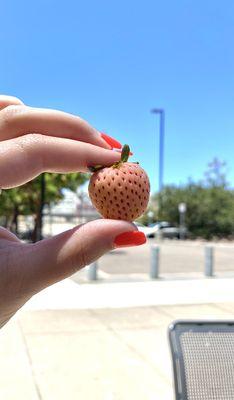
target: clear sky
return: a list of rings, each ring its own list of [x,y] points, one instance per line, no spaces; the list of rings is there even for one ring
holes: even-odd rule
[[[152,107],[164,107],[166,115],[165,166],[164,183],[185,183],[188,177],[195,179],[201,178],[208,162],[216,156],[228,162],[229,170],[228,179],[234,187],[234,2],[230,0],[166,0],[162,1],[152,0],[137,1],[129,0],[85,0],[39,0],[1,0],[0,45],[0,92],[17,96],[29,105],[55,108],[77,114],[86,119],[97,128],[130,145],[136,158],[149,173],[153,192],[158,188],[158,118],[149,113]]]

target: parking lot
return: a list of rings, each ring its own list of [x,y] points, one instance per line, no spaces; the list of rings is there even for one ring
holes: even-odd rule
[[[205,249],[206,245],[210,245],[214,246],[214,273],[218,275],[234,275],[234,242],[218,243],[210,243],[198,241],[165,240],[157,243],[155,239],[148,239],[146,245],[133,248],[129,248],[117,249],[103,256],[98,262],[98,267],[100,272],[100,276],[108,279],[130,278],[148,279],[150,267],[151,248],[153,244],[158,244],[160,251],[159,259],[160,261],[160,276],[173,278],[178,276],[183,277],[200,276],[204,273],[205,263]],[[83,275],[79,273],[78,279],[82,279]]]

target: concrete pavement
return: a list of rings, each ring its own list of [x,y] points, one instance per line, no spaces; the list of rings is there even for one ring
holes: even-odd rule
[[[127,399],[142,400],[166,400],[173,399],[173,392],[171,363],[167,338],[167,328],[172,320],[182,318],[195,318],[234,319],[234,279],[216,279],[161,280],[154,282],[132,282],[100,283],[77,285],[71,278],[59,283],[35,296],[0,333],[0,398],[6,400],[65,400],[123,400]]]
[[[84,400],[124,400],[128,399],[143,400],[166,400],[173,399],[173,389],[170,357],[167,339],[167,327],[172,320],[180,318],[233,318],[234,303],[218,303],[212,304],[140,307],[122,308],[57,310],[23,311],[2,330],[0,344],[1,367],[0,380],[0,398],[6,400],[54,400],[75,399]]]
[[[234,276],[223,278],[194,278],[182,279],[178,277],[175,279],[167,279],[135,281],[123,280],[119,280],[110,281],[102,280],[95,283],[77,284],[71,279],[67,279],[43,291],[34,297],[26,304],[25,309],[31,310],[56,309],[84,309],[134,307],[165,305],[206,304],[211,303],[230,302],[234,302]]]

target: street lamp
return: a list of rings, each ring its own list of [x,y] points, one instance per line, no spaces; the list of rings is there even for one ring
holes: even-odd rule
[[[152,109],[151,112],[155,114],[158,114],[160,118],[159,125],[159,191],[160,193],[163,187],[163,179],[164,159],[164,146],[165,126],[165,113],[164,109],[156,108],[154,109]]]

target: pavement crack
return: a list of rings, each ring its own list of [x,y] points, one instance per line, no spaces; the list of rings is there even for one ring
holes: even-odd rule
[[[108,324],[102,321],[100,321],[95,313],[95,311],[91,309],[89,309],[90,312],[92,316],[94,316],[105,326],[106,330],[110,332],[112,335],[116,337],[118,341],[119,341],[127,347],[130,351],[134,353],[146,364],[155,371],[156,371],[159,376],[166,382],[167,382],[166,378],[165,377],[161,372],[152,362],[148,360],[148,358],[143,355],[140,351],[126,341],[117,331]]]
[[[20,321],[18,319],[17,323],[22,337],[23,344],[25,348],[25,352],[29,365],[32,377],[33,382],[37,396],[38,400],[43,400],[43,399],[38,382],[37,383],[36,375],[34,370],[33,363],[30,353],[27,343]]]
[[[168,382],[167,381],[164,374],[162,374],[160,370],[146,357],[135,347],[124,340],[122,336],[118,334],[118,332],[114,329],[110,327],[107,329],[110,330],[120,342],[122,342],[130,351],[134,353],[146,364],[155,371],[156,371],[159,376],[166,382]]]

